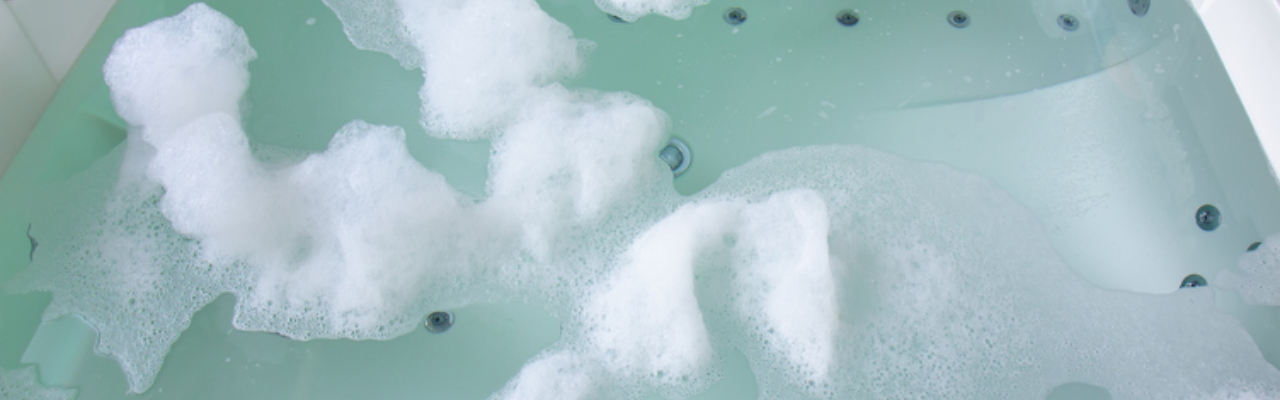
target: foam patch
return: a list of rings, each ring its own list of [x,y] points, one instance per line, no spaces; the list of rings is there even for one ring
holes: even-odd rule
[[[1104,387],[1118,398],[1219,398],[1224,393],[1249,393],[1260,398],[1280,397],[1280,372],[1265,361],[1239,322],[1216,309],[1212,290],[1186,290],[1167,295],[1144,295],[1098,289],[1073,274],[1057,255],[1035,217],[987,179],[941,166],[910,162],[867,149],[837,146],[805,148],[771,153],[727,173],[707,191],[706,197],[752,197],[796,187],[814,190],[825,199],[829,213],[829,249],[840,302],[833,359],[827,384],[786,379],[794,365],[767,353],[750,337],[724,337],[746,352],[763,392],[774,398],[809,398],[806,391],[836,398],[858,397],[971,399],[976,398],[1041,398],[1060,383],[1082,382]]]
[[[38,381],[34,366],[21,369],[13,370],[0,369],[0,398],[19,400],[72,400],[76,395],[76,390],[41,386]]]
[[[404,14],[395,0],[322,0],[343,22],[344,31],[354,46],[360,49],[386,53],[396,59],[405,69],[418,69],[424,61],[423,55],[415,45],[411,36],[403,22]]]
[[[688,18],[696,7],[708,4],[711,0],[595,0],[596,5],[605,12],[619,17],[627,21],[634,21],[648,14],[658,14],[672,19],[681,20]]]
[[[395,48],[390,53],[404,64],[421,68],[425,79],[421,90],[423,123],[429,132],[440,137],[463,139],[489,138],[499,133],[504,126],[523,117],[538,115],[537,105],[547,101],[563,101],[562,90],[556,81],[580,72],[584,55],[593,45],[573,37],[571,30],[542,11],[534,0],[469,1],[455,0],[429,1],[401,0],[369,4],[344,0],[330,0],[325,3],[337,11],[349,36],[357,43],[371,49]],[[369,45],[369,42],[388,43],[393,37],[396,44]],[[367,14],[377,15],[372,19],[362,19]],[[418,51],[401,50],[412,47]],[[393,21],[397,15],[402,21]]]
[[[112,89],[111,96],[118,114],[133,126],[168,132],[210,113],[219,112],[238,118],[240,109],[239,102],[250,82],[246,64],[257,57],[243,30],[232,21],[202,3],[195,3],[181,14],[155,21],[139,28],[129,30],[115,43],[103,69],[104,79]],[[156,134],[144,132],[148,138]]]
[[[538,357],[526,364],[515,378],[491,398],[510,400],[529,400],[559,398],[570,399],[603,398],[600,392],[607,383],[602,382],[600,368],[571,352],[560,352]]]
[[[622,264],[586,303],[584,311],[591,350],[619,375],[651,378],[661,385],[670,385],[703,375],[711,362],[713,350],[694,289],[694,268],[700,252],[717,242],[734,221],[737,206],[720,204],[699,204],[684,207],[654,225],[638,236],[627,251]]]
[[[294,338],[388,339],[416,329],[425,313],[487,300],[540,303],[564,323],[563,340],[533,359],[494,398],[507,399],[687,397],[716,384],[725,351],[743,352],[765,398],[1040,398],[1062,383],[1081,382],[1104,387],[1121,399],[1280,397],[1280,372],[1265,361],[1239,322],[1215,310],[1212,289],[1153,296],[1100,290],[1068,272],[1032,214],[984,177],[852,146],[811,147],[773,152],[732,170],[697,197],[681,197],[672,190],[669,170],[656,157],[668,124],[664,114],[636,95],[565,89],[555,81],[580,70],[583,42],[527,0],[450,0],[401,4],[363,14],[337,10],[349,33],[399,17],[425,72],[424,114],[433,134],[461,139],[490,138],[494,146],[486,199],[464,197],[407,155],[403,129],[352,121],[335,134],[327,150],[287,163],[265,163],[255,158],[238,116],[254,51],[235,23],[202,4],[125,34],[103,68],[117,108],[131,125],[128,142],[93,168],[43,195],[66,204],[57,215],[37,215],[33,234],[42,239],[32,266],[7,283],[6,290],[54,292],[46,319],[77,313],[100,333],[96,351],[119,359],[135,394],[150,387],[168,350],[195,312],[222,292],[238,297],[233,323],[237,329],[276,332]],[[494,14],[512,21],[494,28]]]
[[[78,315],[99,333],[94,351],[117,359],[127,378],[130,389],[139,392],[150,386],[170,347],[189,324],[193,314],[220,294],[244,283],[245,272],[233,267],[216,267],[199,261],[199,245],[175,232],[157,205],[164,193],[161,185],[145,179],[145,165],[138,162],[153,152],[136,137],[129,137],[130,144],[119,147],[87,171],[49,189],[40,198],[49,199],[59,212],[34,215],[33,233],[42,239],[31,266],[6,283],[3,289],[14,292],[48,291],[54,296],[43,317],[46,322],[71,314]]]
[[[528,258],[546,262],[562,233],[573,236],[638,187],[657,181],[664,172],[658,161],[646,156],[662,142],[665,116],[645,101],[630,95],[572,91],[549,86],[539,101],[518,104],[532,116],[503,127],[511,133],[498,139],[490,200],[480,205],[451,189],[439,174],[425,169],[407,154],[403,130],[353,121],[334,136],[328,149],[291,165],[258,162],[239,122],[240,99],[248,85],[247,63],[256,56],[243,32],[224,16],[199,3],[178,15],[129,31],[115,47],[104,69],[117,108],[132,126],[126,146],[66,190],[97,187],[107,206],[94,205],[79,217],[37,223],[58,230],[35,266],[8,286],[16,291],[53,290],[56,297],[45,318],[77,313],[103,334],[96,349],[121,361],[135,393],[150,386],[168,348],[187,325],[193,312],[220,293],[231,292],[239,298],[234,324],[238,329],[269,331],[300,339],[321,338],[387,339],[411,331],[427,309],[457,307],[501,293],[533,292],[543,299],[556,297],[543,281],[570,279],[572,286],[592,275],[588,267],[557,274],[520,263]],[[520,75],[510,79],[550,79],[537,73]],[[558,26],[534,17],[531,23]],[[117,181],[110,189],[94,184]],[[418,11],[444,14],[452,9]],[[564,156],[547,158],[547,150]]]
[[[622,93],[573,92],[560,89],[553,91],[555,95],[529,105],[528,117],[508,127],[500,137],[494,139],[488,184],[490,195],[488,205],[520,216],[529,248],[544,257],[553,245],[548,239],[570,225],[597,223],[606,212],[626,202],[638,192],[656,187],[671,176],[653,156],[664,142],[667,117],[648,102],[633,95]]]
[[[696,289],[695,278],[709,271],[708,257],[725,256],[732,249],[736,257],[725,267],[736,274],[735,293],[741,300],[737,308],[727,313],[751,329],[756,344],[764,344],[763,354],[799,373],[787,378],[824,381],[832,360],[836,322],[836,299],[826,246],[827,232],[825,203],[814,191],[796,190],[776,194],[757,204],[740,201],[708,200],[685,205],[636,236],[608,277],[591,290],[569,336],[564,348],[534,360],[497,398],[546,398],[533,382],[581,379],[571,374],[569,378],[546,376],[546,371],[566,369],[558,364],[571,360],[594,369],[579,374],[613,386],[594,389],[615,397],[632,397],[634,393],[657,392],[669,397],[686,397],[706,388],[717,379],[715,349],[702,310],[729,299],[710,298],[712,305],[703,305]]]
[[[832,268],[833,259],[828,248],[829,220],[826,201],[816,191],[799,190],[774,194],[765,202],[748,206],[742,213],[742,225],[734,236],[732,268],[735,272],[736,310],[749,328],[752,341],[774,363],[791,367],[787,379],[797,382],[811,382],[815,386],[829,384],[829,372],[834,364],[836,334],[838,329],[838,301],[836,283]]]
[[[1213,282],[1214,287],[1220,287],[1237,292],[1246,304],[1274,306],[1280,306],[1280,235],[1273,235],[1265,240],[1258,248],[1242,255],[1237,265],[1238,272],[1229,269],[1221,272]]]

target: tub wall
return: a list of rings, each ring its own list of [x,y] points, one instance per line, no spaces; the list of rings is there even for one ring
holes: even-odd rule
[[[0,176],[20,148],[79,54],[97,29],[116,0],[0,0]]]
[[[0,176],[39,118],[63,78],[116,0],[0,0],[0,91]],[[1258,39],[1280,37],[1280,0],[1189,0],[1199,11],[1243,102],[1272,166],[1272,175],[1277,177],[1277,163],[1280,159],[1280,111],[1280,80],[1273,72],[1280,63],[1280,42]]]
[[[1256,131],[1264,151],[1271,162],[1273,176],[1280,176],[1276,173],[1280,164],[1280,77],[1276,73],[1280,65],[1280,43],[1271,38],[1280,37],[1280,0],[1193,0],[1192,4],[1197,8],[1231,79]]]

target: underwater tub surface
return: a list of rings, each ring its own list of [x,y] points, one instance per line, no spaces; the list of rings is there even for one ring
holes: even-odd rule
[[[1052,398],[1110,398],[1106,390],[1153,399],[1166,388],[1239,380],[1243,387],[1206,387],[1191,398],[1273,398],[1280,383],[1280,297],[1262,301],[1213,285],[1224,270],[1241,268],[1266,277],[1275,266],[1277,239],[1250,248],[1280,230],[1280,191],[1234,90],[1196,14],[1184,1],[1153,1],[1144,16],[1134,15],[1128,2],[1018,1],[961,2],[713,1],[680,21],[653,14],[631,22],[614,21],[589,0],[544,0],[537,6],[593,44],[581,72],[562,81],[569,90],[626,91],[649,101],[668,116],[664,133],[687,142],[693,153],[688,172],[662,183],[680,194],[667,207],[747,193],[748,210],[793,182],[820,191],[832,216],[830,252],[842,259],[832,276],[840,296],[836,354],[866,355],[867,365],[837,357],[830,386],[838,398],[964,398],[1031,393]],[[167,295],[210,299],[187,320],[146,321],[149,311],[127,314],[118,326],[157,324],[182,336],[147,351],[104,350],[99,326],[114,306],[58,305],[59,289],[0,291],[0,390],[18,390],[35,364],[48,395],[92,399],[146,398],[213,399],[484,398],[511,387],[513,380],[575,344],[573,301],[488,295],[497,302],[447,303],[457,322],[441,335],[419,329],[370,341],[236,330],[237,297],[193,283]],[[403,128],[407,154],[474,202],[491,195],[491,140],[451,140],[426,130],[420,120],[422,71],[405,68],[391,56],[354,47],[334,11],[320,1],[212,1],[208,5],[241,26],[256,53],[241,121],[257,156],[293,161],[328,148],[335,133],[354,120]],[[112,9],[0,183],[0,281],[13,283],[66,235],[53,230],[100,207],[107,191],[131,134],[129,124],[116,113],[102,68],[114,44],[127,30],[184,11],[191,1],[121,1]],[[616,390],[645,397],[760,398],[829,396],[772,369],[782,362],[730,332],[743,326],[716,319],[732,313],[707,300],[701,306],[715,340],[714,367],[690,389],[624,376],[585,374],[628,382]],[[873,238],[916,229],[962,248],[891,257]],[[726,289],[710,282],[733,279],[708,264],[694,280],[700,302]],[[122,370],[120,358],[140,351],[164,361],[153,383],[138,374],[160,364]],[[92,293],[94,279],[117,279],[87,272],[62,293]],[[1196,213],[1208,204],[1220,211],[1215,230],[1198,227]],[[862,193],[914,194],[905,198],[865,196],[836,201],[847,182]],[[1210,287],[1177,290],[1190,273],[1206,277]],[[740,6],[749,16],[741,25],[726,24],[725,11]],[[45,312],[49,306],[102,312],[89,317]],[[948,23],[949,14],[960,9],[970,17],[962,29]],[[1132,382],[1115,388],[1089,378],[1107,375]],[[836,23],[841,10],[857,12],[856,26]],[[955,372],[965,369],[1003,371],[986,379]],[[1045,364],[1065,348],[1079,349],[1058,365]],[[1047,333],[1044,339],[1008,336],[1008,330]],[[1066,30],[1058,20],[1063,13],[1076,17],[1076,30]],[[950,284],[912,280],[916,270]],[[1024,293],[1046,293],[1049,300],[1025,301]],[[1022,278],[1005,263],[1030,265]],[[1021,359],[1017,349],[1050,349]],[[867,248],[841,249],[846,239]],[[1223,339],[1224,343],[1196,343],[1195,338]],[[877,314],[912,314],[902,320]],[[1001,231],[1029,237],[1024,243]],[[1186,358],[1168,356],[1188,348]]]

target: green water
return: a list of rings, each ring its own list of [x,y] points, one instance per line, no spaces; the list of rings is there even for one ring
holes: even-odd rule
[[[297,342],[272,334],[234,331],[230,325],[234,299],[225,295],[200,311],[169,353],[157,381],[144,395],[129,395],[124,374],[114,359],[94,354],[95,332],[77,318],[67,317],[41,325],[40,316],[50,297],[45,293],[17,295],[0,294],[0,367],[11,369],[38,363],[42,384],[79,388],[78,399],[152,398],[213,399],[483,398],[499,389],[530,358],[559,338],[559,323],[537,307],[516,304],[472,306],[452,311],[459,322],[445,334],[434,335],[423,330],[388,341],[324,340]],[[488,143],[447,141],[428,137],[418,123],[420,72],[403,70],[391,57],[352,48],[332,12],[320,2],[273,2],[213,1],[207,3],[243,26],[260,55],[251,65],[252,87],[247,97],[252,109],[244,121],[252,139],[260,143],[313,151],[323,150],[333,133],[352,119],[405,127],[409,152],[427,167],[444,174],[454,188],[482,197],[488,159]],[[0,281],[6,280],[28,264],[27,213],[56,212],[29,195],[85,169],[125,140],[127,126],[114,112],[100,69],[114,42],[126,30],[182,11],[190,1],[124,1],[118,2],[84,52],[31,136],[0,182]],[[757,393],[744,357],[731,355],[724,382],[705,396],[746,398]]]
[[[539,309],[520,305],[481,305],[453,311],[461,322],[446,334],[415,333],[387,342],[320,341],[294,342],[272,334],[239,332],[230,329],[231,297],[224,297],[202,310],[170,352],[157,383],[142,398],[218,399],[386,398],[482,398],[501,387],[526,360],[559,337],[558,323]],[[261,55],[251,68],[254,88],[248,96],[253,110],[245,121],[258,142],[308,150],[322,150],[338,127],[353,119],[406,127],[410,152],[431,169],[446,173],[455,188],[482,195],[488,144],[431,140],[417,123],[421,74],[404,70],[390,57],[351,48],[334,15],[321,2],[208,2],[236,20],[251,36]],[[50,212],[28,194],[82,170],[125,140],[126,125],[114,113],[100,69],[115,40],[127,29],[177,13],[192,2],[136,1],[124,0],[113,9],[68,76],[50,107],[0,183],[0,282],[25,267],[30,249],[26,233],[25,213]],[[43,384],[80,388],[79,399],[128,398],[125,378],[116,361],[92,353],[95,333],[74,317],[48,322],[37,336],[41,312],[50,299],[47,294],[0,296],[0,366],[11,370],[27,363],[39,363]],[[312,27],[304,23],[309,17],[318,20]]]
[[[453,311],[459,323],[445,334],[435,335],[422,331],[387,341],[358,342],[342,340],[293,341],[274,334],[235,331],[230,324],[234,299],[225,295],[198,313],[188,329],[170,351],[156,384],[140,397],[160,399],[224,399],[483,398],[500,388],[528,359],[559,337],[558,325],[534,307],[510,305],[480,305]],[[27,351],[26,361],[42,364],[44,383],[81,388],[79,399],[109,399],[130,397],[124,377],[113,360],[92,355],[93,332],[72,316],[52,322]]]
[[[767,151],[809,144],[859,143],[918,160],[941,162],[992,178],[1043,219],[1060,253],[1077,272],[1099,285],[1145,292],[1171,291],[1188,272],[1209,275],[1226,266],[1249,244],[1280,229],[1280,195],[1228,79],[1195,15],[1182,1],[1158,2],[1144,18],[1127,15],[1122,1],[1105,2],[1075,35],[1058,32],[1046,2],[1002,1],[856,4],[843,1],[784,2],[757,0],[733,4],[750,10],[749,21],[736,29],[720,20],[727,3],[713,2],[682,22],[651,16],[631,24],[613,23],[587,0],[545,0],[542,8],[597,45],[584,72],[567,86],[635,92],[671,115],[671,134],[687,139],[695,155],[693,167],[674,182],[681,193],[696,193],[725,171]],[[270,334],[233,331],[229,322],[234,299],[223,296],[200,312],[169,354],[154,386],[139,397],[184,399],[385,398],[484,398],[502,386],[526,360],[559,338],[559,323],[536,307],[525,305],[477,305],[454,311],[459,321],[447,334],[414,333],[387,342],[331,340],[295,342]],[[418,125],[420,72],[403,70],[392,57],[351,47],[334,14],[318,1],[206,1],[243,27],[260,57],[252,63],[245,132],[258,143],[311,151],[322,150],[339,127],[354,119],[406,128],[409,153],[461,191],[483,198],[489,143],[433,139]],[[39,190],[85,169],[125,140],[127,126],[113,111],[100,69],[114,41],[127,29],[180,12],[188,1],[120,0],[86,48],[47,111],[0,182],[0,283],[27,266],[29,214],[55,212]],[[11,369],[38,362],[44,384],[80,388],[80,399],[132,398],[116,361],[93,354],[94,332],[74,318],[39,323],[49,294],[0,295],[0,367]],[[1280,357],[1280,315],[1275,309],[1234,305],[1272,364]],[[725,378],[701,398],[751,398],[757,391],[744,357],[730,354]],[[1223,208],[1226,224],[1212,234],[1201,233],[1190,220],[1193,209],[1208,202]],[[974,22],[962,31],[947,25],[942,17],[955,8],[967,10]],[[836,10],[855,7],[863,18],[855,28],[833,23]],[[1091,197],[1077,181],[1099,182],[1103,195]],[[1111,167],[1108,174],[1077,174],[1100,165]],[[1152,118],[1152,99],[1166,106]],[[1168,150],[1152,143],[1177,144]]]

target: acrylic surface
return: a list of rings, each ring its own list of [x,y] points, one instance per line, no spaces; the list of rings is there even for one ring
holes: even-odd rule
[[[112,10],[0,184],[0,390],[32,398],[614,398],[618,397],[771,398],[1274,398],[1280,395],[1280,292],[1276,292],[1280,191],[1220,62],[1194,11],[1181,1],[1156,1],[1140,16],[1129,2],[1024,1],[849,4],[835,1],[719,3],[592,1],[252,2],[225,0],[196,15],[181,1],[121,2]],[[688,142],[694,162],[673,180],[657,156],[668,135]],[[180,81],[202,90],[145,85],[187,67],[195,59],[206,73]],[[182,13],[170,29],[121,44],[127,30]],[[203,55],[198,45],[165,46],[162,35],[189,31],[221,50]],[[457,318],[446,333],[422,328],[427,313],[441,308]],[[1221,212],[1211,232],[1197,224],[1197,210],[1209,203]],[[1177,289],[1189,273],[1208,278],[1209,288]],[[389,24],[374,13],[351,12],[367,6],[404,14]],[[747,19],[732,26],[723,13],[736,5]],[[859,15],[852,27],[836,20],[843,9]],[[956,9],[969,16],[961,29],[948,22]]]

